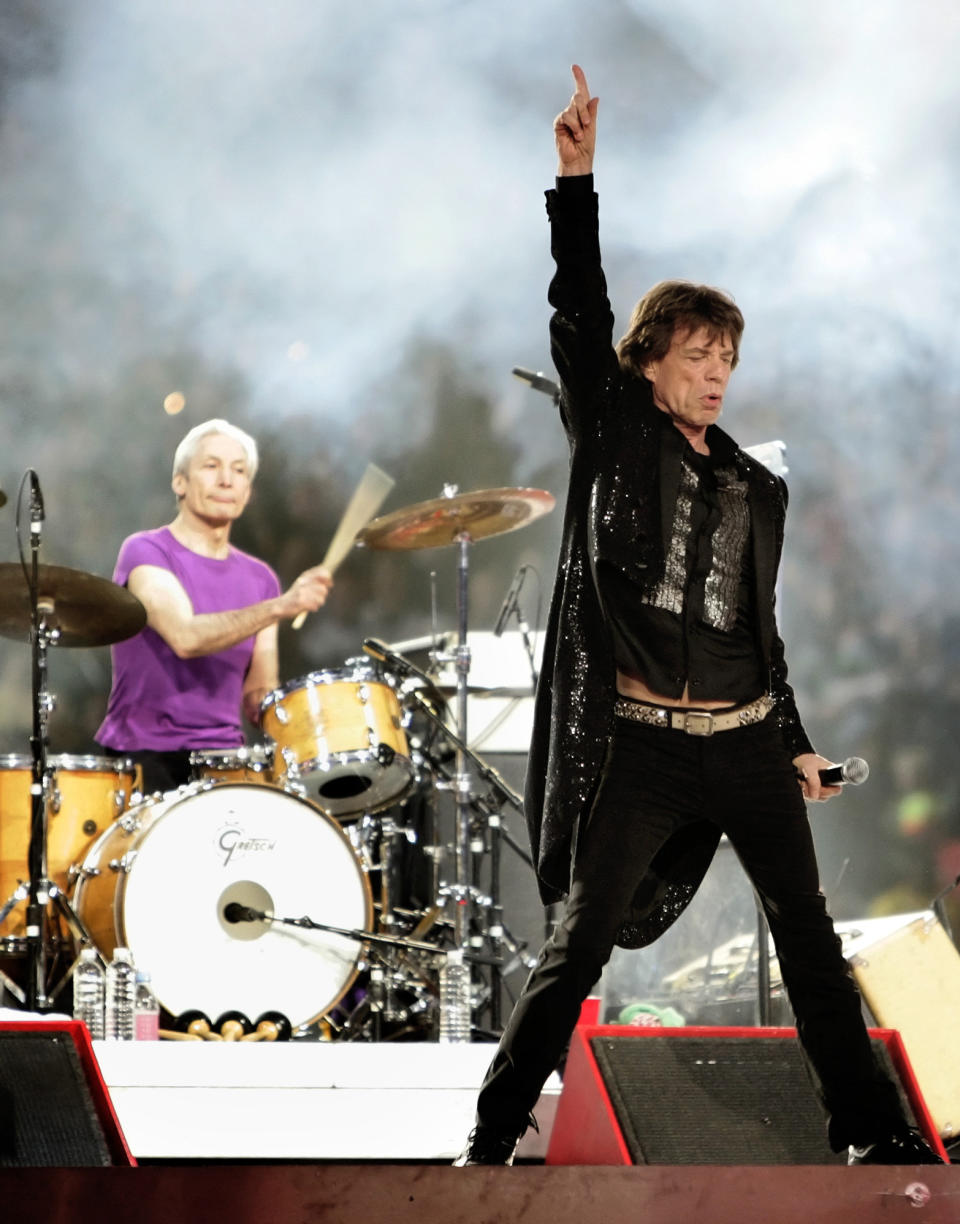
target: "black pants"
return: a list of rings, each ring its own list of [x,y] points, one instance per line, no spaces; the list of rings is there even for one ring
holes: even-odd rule
[[[704,738],[619,719],[595,800],[579,840],[570,894],[563,918],[542,951],[509,1020],[478,1098],[478,1122],[521,1131],[544,1083],[560,1059],[576,1023],[580,1007],[611,955],[617,930],[638,883],[661,844],[686,822],[707,818],[727,834],[762,902],[796,1019],[799,1037],[829,1119],[829,1138],[834,1149],[871,1141],[904,1123],[897,1090],[876,1064],[861,1014],[860,999],[825,907],[804,801],[780,734],[771,720]]]
[[[125,752],[102,746],[102,751],[107,755],[114,758],[129,758],[141,766],[143,777],[143,790],[146,795],[157,791],[164,792],[176,789],[192,780],[189,750],[160,751],[142,750]]]

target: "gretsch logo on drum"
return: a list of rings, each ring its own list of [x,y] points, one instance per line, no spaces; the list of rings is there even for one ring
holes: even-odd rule
[[[228,866],[232,860],[257,854],[272,852],[276,847],[276,840],[263,837],[247,837],[242,829],[235,827],[228,827],[221,832],[218,844],[224,855],[223,862],[224,867]]]

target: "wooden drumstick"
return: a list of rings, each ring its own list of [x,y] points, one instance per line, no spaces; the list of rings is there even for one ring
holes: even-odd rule
[[[349,552],[358,533],[375,515],[395,483],[394,479],[374,464],[369,463],[346,507],[322,563],[332,574]],[[293,629],[298,630],[306,620],[307,612],[302,610],[292,622]]]
[[[200,1034],[189,1032],[181,1032],[172,1030],[160,1029],[158,1033],[160,1039],[164,1040],[194,1042],[202,1041],[203,1039]]]

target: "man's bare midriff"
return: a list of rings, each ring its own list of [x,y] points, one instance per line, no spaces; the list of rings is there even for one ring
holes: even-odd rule
[[[679,698],[667,697],[654,692],[643,680],[617,669],[617,690],[622,695],[655,705],[667,707],[705,709],[716,709],[732,706],[735,702],[720,700],[692,700],[687,685]]]

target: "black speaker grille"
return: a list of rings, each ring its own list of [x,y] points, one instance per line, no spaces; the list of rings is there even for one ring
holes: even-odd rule
[[[0,1034],[0,1167],[43,1166],[97,1167],[111,1165],[111,1157],[72,1037],[62,1032],[4,1032]]]
[[[797,1043],[792,1039],[659,1036],[596,1037],[590,1041],[634,1164],[710,1164],[755,1165],[844,1163],[845,1155],[833,1154],[827,1142],[824,1121]]]

